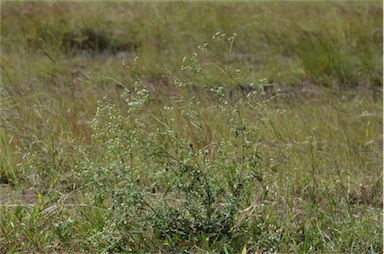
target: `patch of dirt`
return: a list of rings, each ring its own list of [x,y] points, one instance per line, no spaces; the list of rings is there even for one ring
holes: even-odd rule
[[[325,95],[334,94],[335,96],[339,96],[344,100],[351,100],[358,99],[362,97],[371,97],[377,100],[382,100],[383,96],[383,89],[376,87],[369,87],[362,85],[356,88],[350,87],[345,90],[341,89],[340,90],[328,88],[315,84],[309,80],[302,80],[299,84],[293,85],[279,84],[271,82],[263,85],[243,84],[239,84],[235,86],[230,86],[224,87],[224,92],[226,100],[230,102],[234,102],[238,100],[242,97],[252,95],[253,99],[262,101],[267,100],[275,96],[283,97],[289,100],[294,99],[316,98]],[[163,98],[176,97],[181,95],[183,91],[174,85],[174,81],[170,78],[165,76],[160,76],[158,77],[150,77],[144,81],[144,84],[148,90],[152,92],[158,99]],[[210,91],[210,87],[204,87],[197,84],[188,84],[185,88],[189,92],[186,94],[192,94],[197,98],[211,100],[215,98],[215,95]]]
[[[26,189],[21,191],[17,191],[13,189],[12,189],[11,185],[7,184],[1,184],[0,187],[0,205],[4,205],[12,203],[35,204],[37,197],[37,191],[32,188]]]

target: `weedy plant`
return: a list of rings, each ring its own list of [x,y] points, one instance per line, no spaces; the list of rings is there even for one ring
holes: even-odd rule
[[[249,218],[244,219],[244,210],[251,207],[256,190],[264,191],[259,152],[252,142],[257,138],[257,134],[263,124],[268,121],[264,102],[255,103],[250,97],[233,104],[226,99],[223,88],[210,89],[216,102],[212,108],[193,107],[200,102],[193,98],[187,108],[181,108],[171,101],[171,106],[166,106],[156,112],[147,112],[148,104],[157,102],[152,100],[148,90],[141,87],[137,81],[131,90],[126,89],[122,96],[127,108],[125,115],[112,104],[101,101],[93,121],[93,142],[99,148],[93,151],[95,158],[88,158],[89,164],[82,165],[84,174],[92,174],[85,179],[92,179],[99,190],[97,195],[105,195],[104,199],[109,205],[104,228],[92,237],[92,242],[109,251],[131,251],[138,248],[150,248],[151,242],[158,238],[168,250],[177,249],[186,243],[190,246],[203,243],[210,247],[215,243],[217,252],[220,248],[219,243],[231,243],[227,250],[239,250],[248,238]],[[213,133],[207,140],[198,140],[207,135],[204,128],[209,128],[209,123],[201,116],[209,111],[215,111],[223,117],[222,121],[227,122],[221,133]],[[188,61],[184,57],[182,69],[196,73],[205,72],[204,67],[214,64],[200,61],[196,53]],[[260,113],[260,118],[252,125],[247,125],[242,118],[241,108],[250,106]],[[235,35],[228,38],[221,34],[215,34],[229,44],[229,55],[234,42]],[[195,132],[197,140],[192,140],[180,130],[179,124],[184,124],[184,132]],[[213,65],[230,77],[228,66]],[[172,114],[182,114],[182,119],[175,119]]]

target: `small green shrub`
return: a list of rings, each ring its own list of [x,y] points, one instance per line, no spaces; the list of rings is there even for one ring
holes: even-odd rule
[[[139,232],[140,237],[153,237],[173,242],[175,248],[179,241],[198,241],[202,236],[216,241],[247,237],[243,234],[245,223],[238,223],[242,210],[249,206],[253,196],[254,185],[261,183],[259,156],[249,144],[255,130],[245,126],[241,119],[241,112],[235,108],[229,116],[233,125],[231,133],[233,142],[229,142],[226,137],[220,137],[212,150],[207,147],[198,148],[180,135],[175,121],[168,117],[151,116],[158,123],[151,127],[156,131],[146,134],[142,127],[146,123],[119,113],[113,105],[99,105],[94,121],[94,142],[98,143],[97,162],[86,165],[87,179],[96,179],[99,192],[107,194],[113,200],[104,230],[99,233],[100,237],[93,238],[98,244],[107,243],[111,251],[130,250],[139,240],[137,234],[130,232]],[[142,111],[149,98],[143,89],[135,88],[135,94],[125,93],[134,97],[136,101],[126,98],[130,113]],[[197,115],[189,121],[196,125],[202,125],[201,119]],[[153,186],[144,186],[148,179],[153,179]],[[135,167],[146,161],[145,169]],[[219,113],[227,105],[223,105],[217,108]],[[240,148],[241,154],[232,153]]]

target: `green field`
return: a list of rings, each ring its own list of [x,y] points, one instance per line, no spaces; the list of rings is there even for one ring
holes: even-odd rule
[[[381,1],[279,2],[275,1],[205,2],[55,2],[1,1],[0,162],[0,253],[383,253],[382,213],[383,121],[383,7]]]

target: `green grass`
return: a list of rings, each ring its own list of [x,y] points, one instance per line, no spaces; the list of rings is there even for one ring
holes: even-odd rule
[[[240,253],[244,248],[250,253],[379,253],[383,251],[382,238],[382,4],[378,2],[208,2],[204,3],[90,2],[2,2],[1,7],[0,193],[0,252],[43,253],[122,253],[133,252]]]

